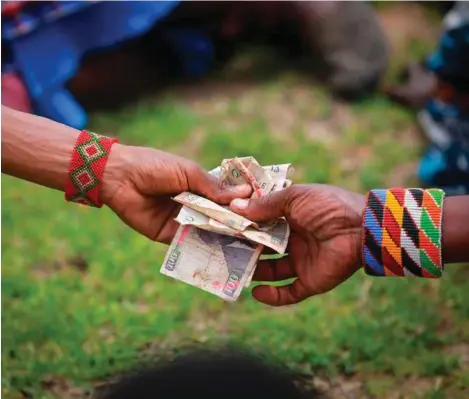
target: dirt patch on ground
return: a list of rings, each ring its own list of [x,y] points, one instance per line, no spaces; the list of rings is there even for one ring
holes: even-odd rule
[[[429,15],[429,11],[427,7],[421,4],[408,2],[410,3],[391,3],[380,9],[378,12],[379,19],[390,45],[391,52],[391,56],[406,49],[408,43],[414,40],[422,40],[430,43],[434,42],[436,44],[441,27],[438,23],[436,16],[430,20]]]
[[[407,162],[409,163],[404,163],[394,168],[385,178],[386,185],[387,187],[410,186],[412,185],[412,182],[415,182],[418,165],[418,162]]]
[[[184,156],[190,159],[194,159],[198,157],[200,151],[200,147],[204,140],[206,136],[206,131],[201,128],[196,128],[191,134],[186,142],[184,146]]]
[[[458,359],[459,365],[461,368],[466,369],[469,373],[469,344],[467,343],[460,343],[462,344],[453,345],[448,347],[444,349],[443,353],[448,356],[452,356]]]
[[[54,396],[65,399],[70,399],[83,398],[87,396],[85,390],[79,387],[74,386],[72,382],[60,376],[56,375],[51,375],[44,378],[41,383],[43,389]]]

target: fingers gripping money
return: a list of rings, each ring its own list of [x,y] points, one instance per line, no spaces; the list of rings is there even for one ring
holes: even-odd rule
[[[173,199],[183,205],[176,219],[180,226],[170,246],[161,269],[161,273],[208,291],[228,301],[235,301],[239,296],[243,288],[250,284],[258,260],[265,245],[281,254],[285,253],[290,231],[288,223],[282,218],[265,225],[257,224],[207,199],[185,191]],[[292,183],[289,179],[293,171],[290,164],[277,165],[263,167],[252,157],[224,159],[221,166],[210,172],[220,180],[220,184],[234,186],[245,183],[251,184],[253,190],[252,198],[256,198],[287,187]]]

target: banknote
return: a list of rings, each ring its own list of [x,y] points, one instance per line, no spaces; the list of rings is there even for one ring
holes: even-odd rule
[[[281,219],[270,225],[268,229],[263,230],[261,225],[259,229],[252,227],[248,227],[242,231],[234,229],[228,225],[213,219],[206,214],[204,214],[190,207],[184,206],[178,215],[174,220],[181,225],[192,225],[198,228],[217,233],[249,240],[268,247],[281,254],[284,254],[287,246],[290,229],[288,224],[285,219]]]
[[[163,263],[161,273],[197,287],[216,295],[228,301],[235,301],[239,296],[247,281],[252,275],[259,257],[262,251],[262,245],[255,244],[248,241],[199,229],[193,226],[184,225],[179,227]]]
[[[247,239],[269,247],[282,254],[285,252],[290,231],[288,225],[283,218],[260,226],[236,214],[228,209],[197,195],[189,193],[182,193],[173,199],[185,206],[175,220],[181,224],[192,224],[199,228],[211,231]],[[274,165],[262,168],[256,170],[256,176],[250,176],[250,169],[244,174],[248,180],[269,181],[263,174],[268,174],[273,183],[268,186],[272,192],[282,190],[287,177],[292,175],[293,169],[289,163],[284,165]],[[251,168],[258,163],[251,157],[223,161],[221,170],[215,170],[220,179],[226,179],[227,174],[234,176],[230,164],[232,161],[235,168],[239,162],[243,162]],[[209,217],[208,219],[194,213],[189,216],[184,210],[188,207]],[[229,184],[241,184],[242,180],[231,180]]]
[[[275,183],[274,180],[266,170],[261,166],[257,162],[253,157],[246,157],[242,158],[224,159],[221,165],[222,170],[220,177],[222,184],[233,184],[238,185],[244,183],[249,183],[253,189],[253,193],[252,197],[256,198],[270,193]]]
[[[291,182],[290,178],[294,172],[294,170],[291,164],[283,164],[279,165],[275,165],[265,166],[264,168],[270,175],[274,181],[274,185],[270,191],[273,192],[279,191],[285,188],[285,184],[287,181]]]
[[[279,191],[291,185],[291,180],[289,180],[294,171],[293,167],[289,164],[281,164],[279,165],[274,165],[264,166],[264,169],[273,180],[274,182],[270,191],[271,192]],[[265,241],[263,244],[275,250],[280,253],[284,253],[286,248],[290,231],[287,222],[279,224],[279,229],[286,228],[287,231],[282,232],[275,237],[275,235],[271,235],[271,242],[275,242],[277,237],[281,243],[281,244],[277,246],[268,245]],[[278,222],[274,221],[273,222],[260,226],[260,230],[268,231],[273,229]],[[243,162],[247,162],[249,167],[251,164],[256,166],[259,165],[253,157],[239,158]],[[255,271],[255,267],[246,281],[246,288],[250,285]],[[221,167],[225,166],[226,169],[233,175],[233,171],[226,167],[226,164],[233,160],[224,160]],[[217,177],[222,178],[222,170],[216,170]],[[260,196],[264,194],[255,191],[252,197]],[[257,176],[262,175],[257,168]],[[257,180],[262,181],[263,177],[258,177]],[[286,237],[283,242],[282,237]]]
[[[244,231],[247,227],[252,226],[257,228],[257,224],[248,220],[242,216],[230,211],[228,207],[223,207],[205,198],[198,195],[186,192],[184,192],[173,198],[173,199],[185,206],[198,211],[221,223],[235,230]]]
[[[257,224],[231,211],[228,206],[222,206],[195,194],[184,192],[173,199],[183,205],[179,214],[175,219],[180,225],[166,256],[161,269],[161,273],[208,291],[226,300],[235,301],[239,296],[243,288],[249,286],[255,271],[256,264],[265,245],[280,253],[285,253],[290,231],[289,225],[284,218],[266,224]],[[262,166],[252,157],[224,159],[220,166],[210,172],[213,176],[217,177],[222,185],[236,185],[247,183],[253,187],[252,197],[256,198],[286,188],[291,182],[290,178],[293,170],[290,164]]]

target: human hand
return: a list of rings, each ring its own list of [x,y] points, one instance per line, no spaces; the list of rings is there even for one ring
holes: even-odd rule
[[[361,267],[361,236],[362,214],[365,204],[365,197],[337,187],[322,185],[294,185],[284,190],[258,199],[244,200],[236,199],[229,204],[232,210],[250,220],[260,222],[272,220],[284,216],[292,229],[288,249],[288,255],[282,258],[259,261],[254,277],[256,281],[279,281],[291,278],[297,278],[290,284],[278,287],[261,285],[254,288],[253,295],[257,300],[269,305],[279,306],[297,303],[311,296],[327,292],[347,279]]]
[[[250,186],[246,185],[235,187],[221,187],[216,179],[194,162],[165,152],[150,148],[129,146],[114,144],[104,172],[101,193],[101,201],[110,207],[124,222],[135,230],[155,241],[166,243],[170,243],[178,227],[174,220],[181,206],[172,200],[171,196],[187,191],[199,194],[217,203],[228,204],[233,198],[250,196],[251,190]]]

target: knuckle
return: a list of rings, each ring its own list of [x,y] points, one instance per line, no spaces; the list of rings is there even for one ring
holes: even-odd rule
[[[197,163],[190,161],[189,160],[185,166],[186,174],[192,178],[197,178],[201,175],[203,170],[202,169]]]
[[[189,189],[204,192],[213,192],[212,188],[211,180],[208,178],[207,173],[201,166],[196,163],[191,161],[187,161],[183,168],[185,177],[187,181],[187,185]]]
[[[191,187],[190,186],[191,180],[187,170],[183,167],[179,167],[176,169],[175,178],[177,186],[183,189],[187,189]]]
[[[257,199],[257,201],[249,201],[250,205],[256,205],[260,207],[268,207],[272,204],[273,200],[271,196],[265,196]]]
[[[283,196],[283,210],[287,213],[291,213],[291,209],[292,210],[294,205],[298,200],[301,196],[302,191],[301,187],[290,186],[282,192]]]

